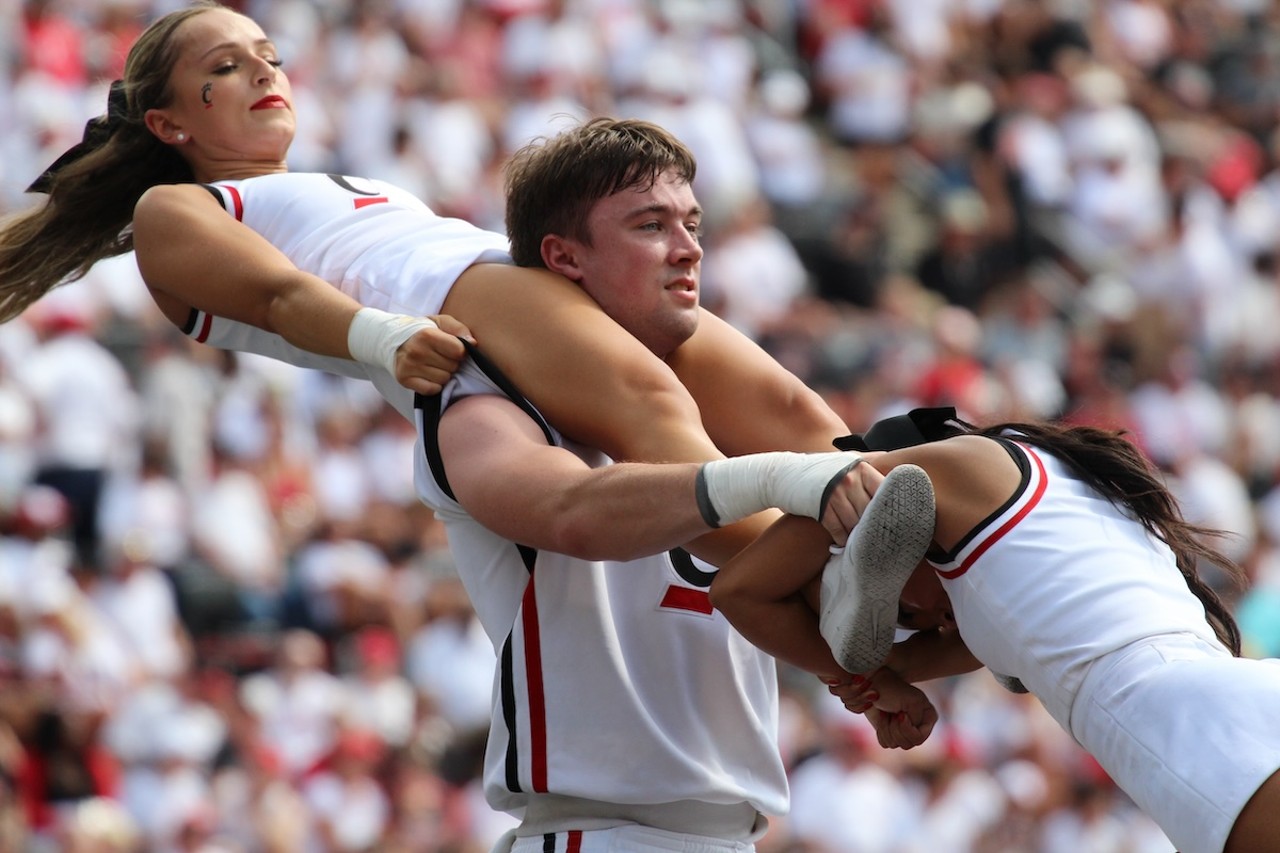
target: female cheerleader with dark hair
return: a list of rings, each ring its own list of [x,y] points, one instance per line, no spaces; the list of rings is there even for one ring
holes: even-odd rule
[[[898,622],[917,633],[894,647],[884,666],[852,688],[833,688],[851,709],[866,710],[883,746],[909,748],[926,738],[937,716],[921,710],[919,691],[908,683],[986,666],[1009,689],[1030,692],[1135,802],[1157,822],[1182,853],[1280,850],[1280,661],[1240,658],[1240,634],[1227,606],[1199,574],[1210,563],[1237,580],[1241,571],[1209,544],[1215,533],[1187,522],[1158,472],[1123,434],[1087,427],[1040,423],[1006,423],[979,428],[955,419],[953,410],[915,410],[838,444],[868,452],[866,464],[884,475],[904,464],[923,468],[933,483],[936,510],[932,545],[900,593]],[[717,602],[739,626],[760,620],[768,602],[751,592],[756,576],[776,573],[776,567],[755,562],[749,549],[722,579]],[[828,573],[846,572],[847,578],[824,579],[824,590],[858,586],[876,562],[832,561]],[[828,607],[853,615],[863,604],[847,596]]]

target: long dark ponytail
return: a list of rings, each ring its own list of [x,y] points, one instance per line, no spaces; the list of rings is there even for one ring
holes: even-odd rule
[[[1192,592],[1203,603],[1209,620],[1219,638],[1237,657],[1241,652],[1241,639],[1238,627],[1230,611],[1215,591],[1200,576],[1198,566],[1202,560],[1219,568],[1235,583],[1242,584],[1244,576],[1241,567],[1207,543],[1226,534],[1221,531],[1189,523],[1183,517],[1178,503],[1150,462],[1124,433],[1085,426],[1053,424],[1006,423],[978,428],[965,425],[972,432],[989,436],[1018,433],[1018,440],[1043,449],[1069,464],[1080,478],[1114,504],[1127,509],[1146,529],[1166,543],[1175,555],[1178,567]]]

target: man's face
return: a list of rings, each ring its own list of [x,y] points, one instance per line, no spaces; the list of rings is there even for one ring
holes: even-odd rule
[[[581,286],[606,313],[660,357],[665,357],[694,333],[698,318],[700,264],[703,252],[699,242],[702,212],[689,185],[668,171],[647,190],[627,189],[596,202],[588,218],[589,246],[570,238],[563,241],[571,262],[562,271]]]

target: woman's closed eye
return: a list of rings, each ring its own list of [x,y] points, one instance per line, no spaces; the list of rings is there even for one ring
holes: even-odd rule
[[[235,62],[228,62],[215,68],[212,73],[219,76],[225,76],[233,73],[240,68],[240,64]],[[263,57],[263,61],[275,68],[279,68],[283,67],[283,61],[274,57]]]

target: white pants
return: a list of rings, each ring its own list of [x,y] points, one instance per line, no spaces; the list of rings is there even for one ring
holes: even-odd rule
[[[617,853],[755,853],[754,843],[749,841],[730,841],[696,835],[678,833],[633,824],[603,829],[550,833],[543,835],[518,838],[511,832],[493,848],[493,853]]]
[[[1263,782],[1280,768],[1280,659],[1257,660],[1231,657],[1225,650],[1190,635],[1174,635],[1138,642],[1096,662],[1086,677],[1072,707],[1071,732],[1127,794],[1159,825],[1181,853],[1220,853],[1241,810]]]

